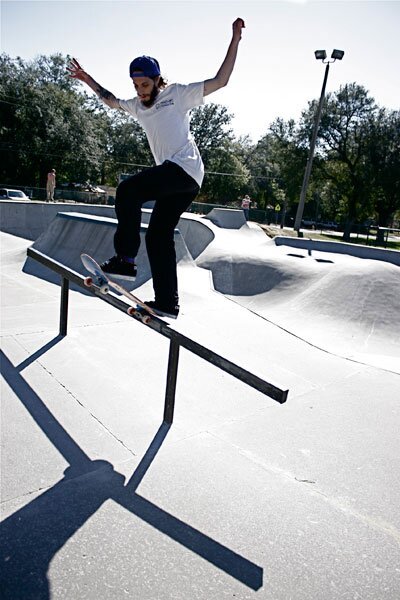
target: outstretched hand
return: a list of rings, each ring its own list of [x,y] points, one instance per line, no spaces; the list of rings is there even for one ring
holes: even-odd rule
[[[234,22],[232,26],[233,30],[233,37],[236,38],[241,39],[241,37],[242,29],[245,28],[245,24],[243,19],[241,18],[237,18]]]
[[[70,77],[85,82],[87,78],[87,74],[83,69],[75,58],[72,58],[67,68]]]

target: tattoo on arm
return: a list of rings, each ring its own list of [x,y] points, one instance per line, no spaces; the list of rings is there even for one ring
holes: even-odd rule
[[[104,88],[102,86],[98,85],[95,90],[101,99],[107,100],[111,100],[115,99],[115,96],[110,92]]]

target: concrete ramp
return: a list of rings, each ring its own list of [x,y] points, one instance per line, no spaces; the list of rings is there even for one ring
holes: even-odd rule
[[[382,365],[398,373],[400,346],[400,286],[399,267],[394,264],[400,253],[366,248],[362,257],[349,255],[350,251],[359,252],[357,248],[326,242],[321,248],[314,245],[294,245],[291,239],[280,239],[278,244],[266,237],[260,229],[248,224],[237,229],[219,226],[209,220],[185,213],[181,218],[175,234],[177,262],[189,269],[180,269],[179,280],[182,299],[189,298],[189,303],[196,300],[200,311],[206,304],[210,310],[210,273],[215,289],[262,318],[324,350],[369,364]],[[60,213],[32,246],[79,273],[84,274],[79,255],[85,252],[102,261],[113,254],[113,238],[116,226],[116,219],[77,213]],[[137,293],[143,298],[151,292],[151,277],[145,244],[142,242],[138,258],[138,276],[131,289],[145,287]],[[23,270],[59,284],[58,276],[28,259]],[[151,211],[143,210],[144,220],[150,220]],[[148,226],[143,223],[141,233],[143,239]],[[192,269],[196,265],[203,269]]]
[[[213,208],[204,218],[211,220],[211,222],[219,227],[229,229],[239,229],[245,225],[247,226],[247,222],[245,218],[243,210],[233,209]]]
[[[243,279],[260,282],[260,290],[270,282],[270,290],[257,291],[253,282],[254,295],[230,295],[235,301],[258,315],[316,346],[345,357],[388,369],[398,373],[400,369],[400,281],[397,267],[387,263],[350,257],[340,262],[337,256],[335,261],[319,263],[310,257],[299,262],[296,274],[292,266],[283,259],[280,264],[260,265],[247,265],[246,272],[238,266],[234,270],[234,288],[243,290]]]
[[[195,259],[201,254],[214,239],[215,235],[210,225],[210,223],[204,222],[204,218],[190,213],[183,213],[180,219],[177,227],[182,235],[191,256]],[[148,224],[150,220],[152,211],[148,209],[142,209],[142,224]]]
[[[296,246],[296,251],[291,243],[277,245],[267,238],[260,240],[259,236],[251,236],[247,228],[237,231],[220,230],[215,240],[197,260],[197,265],[211,271],[215,289],[257,315],[315,346],[344,357],[385,368],[396,372],[400,372],[400,280],[399,267],[393,264],[400,256],[398,252],[390,251],[390,262],[386,256],[371,249],[369,254],[362,257],[348,255],[352,248],[346,248],[331,252],[329,242],[319,250],[314,245],[311,250],[306,246]]]
[[[68,212],[70,213],[58,213],[56,217],[41,236],[35,241],[32,247],[49,256],[75,271],[84,274],[85,271],[80,259],[81,253],[86,253],[94,257],[100,262],[105,260],[114,254],[113,239],[117,223],[116,219]],[[151,278],[150,266],[148,261],[144,238],[148,225],[141,225],[141,244],[137,258],[138,274],[136,281],[130,284],[131,289],[135,289]],[[57,275],[28,258],[24,267],[24,272],[58,283],[59,279]],[[176,228],[174,237],[177,257],[177,262],[183,264],[194,264],[190,253],[180,232]]]

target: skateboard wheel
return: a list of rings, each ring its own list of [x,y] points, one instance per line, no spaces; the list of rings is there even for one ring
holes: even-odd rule
[[[128,315],[133,316],[139,317],[141,321],[145,324],[148,324],[151,320],[151,315],[144,313],[136,308],[131,306],[132,307],[129,307],[127,311]]]
[[[84,280],[84,285],[88,287],[92,286],[93,282],[93,281],[92,277],[85,277]]]
[[[106,284],[104,284],[100,286],[100,292],[104,294],[108,294],[109,290],[109,286]]]

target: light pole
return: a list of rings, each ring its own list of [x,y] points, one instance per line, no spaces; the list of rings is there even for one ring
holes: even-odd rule
[[[319,102],[315,120],[312,138],[301,191],[300,198],[295,220],[294,229],[298,232],[298,236],[302,238],[302,234],[300,231],[308,185],[313,161],[316,142],[321,115],[329,69],[331,63],[335,62],[335,59],[342,60],[345,51],[334,49],[331,55],[331,60],[326,60],[327,55],[325,50],[319,50],[315,51],[315,58],[322,61],[326,66],[324,78]]]

